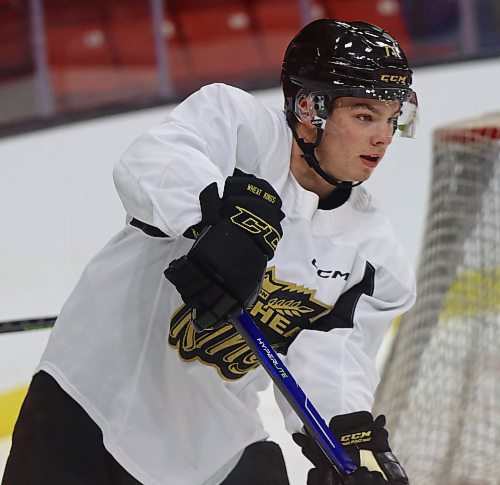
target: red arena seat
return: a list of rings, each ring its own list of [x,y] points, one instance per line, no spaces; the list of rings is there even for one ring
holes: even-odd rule
[[[293,37],[299,30],[304,20],[301,16],[299,1],[281,0],[276,1],[258,0],[252,2],[252,13],[255,19],[257,30],[259,34],[259,41],[262,47],[262,54],[268,68],[272,69],[276,69],[280,67],[282,62],[286,47]],[[325,10],[323,6],[317,3],[313,2],[309,17],[309,20],[320,18],[325,16]]]
[[[407,55],[411,54],[412,47],[405,19],[400,4],[398,0],[323,0],[328,16],[341,20],[350,21],[364,21],[372,23],[382,28],[396,38]]]
[[[178,12],[179,26],[187,44],[189,60],[191,64],[193,75],[204,81],[231,79],[247,72],[250,76],[254,72],[263,70],[263,65],[254,30],[252,25],[250,16],[243,2],[229,2],[231,3],[212,6],[205,4],[195,7],[180,8]]]

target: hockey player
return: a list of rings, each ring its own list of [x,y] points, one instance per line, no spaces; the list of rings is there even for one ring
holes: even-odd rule
[[[61,312],[21,410],[4,478],[3,485],[60,484],[230,485],[289,484],[280,448],[268,439],[257,412],[258,396],[270,380],[228,320],[247,308],[359,468],[341,483],[290,407],[276,394],[287,428],[314,466],[308,476],[308,484],[408,484],[405,472],[391,452],[383,415],[374,419],[370,412],[378,380],[374,358],[391,321],[414,303],[415,293],[414,275],[386,219],[362,184],[380,163],[396,131],[411,137],[416,117],[416,101],[406,58],[394,38],[373,25],[322,19],[305,26],[291,42],[285,54],[281,78],[285,101],[284,113],[261,105],[252,95],[223,84],[207,85],[178,105],[161,124],[135,140],[115,167],[114,180],[128,217],[126,226],[91,260]]]

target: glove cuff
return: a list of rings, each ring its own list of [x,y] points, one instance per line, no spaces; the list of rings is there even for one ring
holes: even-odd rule
[[[330,420],[329,426],[332,431],[340,434],[346,431],[350,431],[356,429],[366,426],[371,426],[374,422],[372,414],[368,411],[360,411],[351,413],[335,416]]]

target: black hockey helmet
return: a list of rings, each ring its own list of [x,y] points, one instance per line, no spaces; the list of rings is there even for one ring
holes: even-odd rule
[[[397,126],[402,136],[413,137],[416,123],[416,96],[411,88],[412,74],[406,56],[395,39],[379,27],[365,22],[345,22],[324,18],[312,22],[304,27],[292,40],[286,50],[282,66],[281,80],[285,101],[285,112],[297,115],[299,99],[303,96],[309,98],[314,109],[312,120],[317,127],[323,128],[335,98],[346,96],[387,100],[400,100],[402,107],[402,114],[406,115],[400,119]]]
[[[412,75],[406,56],[395,39],[379,27],[365,22],[344,22],[326,18],[313,21],[304,27],[292,40],[286,50],[282,66],[281,80],[285,101],[285,110],[290,127],[307,163],[324,179],[333,185],[357,185],[362,182],[343,181],[334,179],[322,169],[314,151],[319,146],[328,116],[332,109],[337,98],[348,97],[370,98],[385,101],[399,101],[401,107],[399,116],[395,121],[394,128],[404,137],[414,138],[418,118],[417,113],[417,100],[415,92],[411,89]],[[308,142],[298,136],[295,123],[303,121],[301,104],[305,97],[308,117],[317,129],[317,137],[315,142]]]

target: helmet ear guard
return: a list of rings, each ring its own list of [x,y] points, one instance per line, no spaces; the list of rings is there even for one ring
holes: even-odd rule
[[[311,101],[307,95],[301,90],[297,95],[295,100],[294,113],[299,122],[306,123],[312,120],[315,114],[313,109],[313,105]]]
[[[331,110],[332,102],[331,96],[318,93],[312,93],[305,89],[301,89],[296,95],[295,102],[294,113],[299,122],[304,123],[309,122],[317,128],[323,129],[328,115]]]

